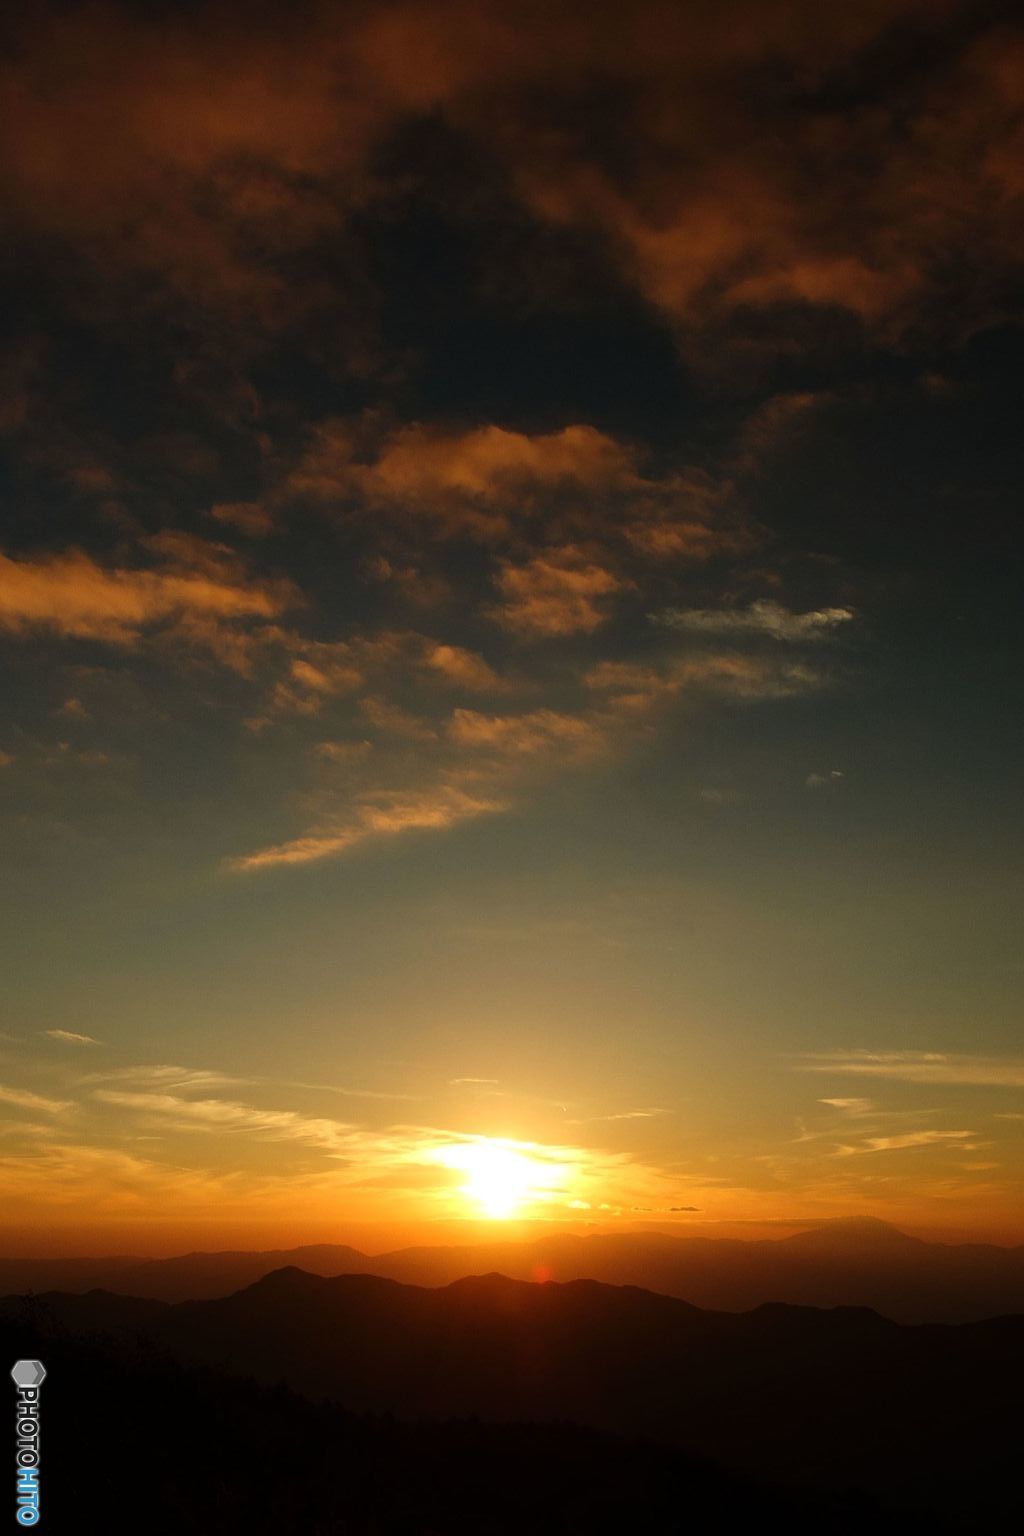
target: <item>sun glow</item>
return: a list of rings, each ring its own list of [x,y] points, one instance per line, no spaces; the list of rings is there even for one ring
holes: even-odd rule
[[[466,1179],[459,1192],[461,1197],[491,1219],[501,1220],[510,1218],[530,1204],[551,1199],[554,1185],[561,1183],[564,1169],[532,1155],[513,1144],[481,1139],[445,1149],[440,1158],[448,1167],[464,1171]]]

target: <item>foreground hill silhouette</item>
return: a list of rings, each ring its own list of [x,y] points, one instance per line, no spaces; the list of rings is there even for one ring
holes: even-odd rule
[[[914,1238],[879,1220],[834,1221],[780,1240],[758,1241],[675,1236],[658,1232],[578,1236],[560,1233],[532,1241],[412,1248],[371,1256],[349,1246],[327,1245],[262,1252],[194,1253],[170,1259],[0,1259],[0,1294],[26,1291],[107,1289],[122,1294],[176,1301],[226,1296],[289,1264],[319,1275],[370,1273],[418,1285],[443,1286],[467,1275],[495,1272],[526,1280],[542,1277],[560,1281],[588,1278],[616,1285],[632,1284],[710,1308],[743,1311],[771,1301],[821,1307],[863,1306],[901,1322],[961,1322],[1024,1311],[1024,1247],[1007,1248],[985,1244],[942,1245]]]
[[[420,1424],[347,1411],[335,1404],[313,1404],[279,1383],[271,1387],[209,1368],[183,1367],[134,1339],[80,1339],[60,1331],[35,1307],[36,1318],[0,1319],[0,1344],[11,1358],[23,1351],[47,1360],[42,1528],[88,1536],[143,1530],[150,1536],[371,1536],[581,1536],[772,1529],[837,1536],[887,1529],[885,1512],[856,1494],[787,1493],[729,1473],[652,1442],[621,1440],[568,1424],[489,1424],[473,1419]],[[900,1517],[900,1536],[925,1528]],[[946,1529],[928,1521],[928,1532]]]
[[[288,1267],[227,1298],[173,1305],[101,1292],[5,1300],[0,1316],[8,1325],[47,1330],[54,1340],[106,1336],[109,1355],[138,1340],[187,1364],[287,1385],[313,1403],[334,1401],[351,1413],[394,1414],[412,1423],[473,1417],[492,1423],[576,1424],[603,1433],[650,1439],[807,1498],[863,1498],[934,1521],[948,1516],[972,1530],[988,1530],[1016,1501],[1021,1426],[1024,1316],[960,1326],[901,1327],[865,1310],[822,1311],[773,1305],[745,1314],[707,1312],[665,1296],[584,1281],[536,1286],[494,1275],[465,1279],[443,1289],[418,1289],[368,1275],[322,1278]]]

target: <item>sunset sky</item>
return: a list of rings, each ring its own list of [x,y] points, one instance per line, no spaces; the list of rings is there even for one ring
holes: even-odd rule
[[[38,5],[5,22],[0,168],[6,301],[0,355],[0,818],[3,1008],[0,1032],[0,1242],[11,1251],[150,1252],[311,1240],[381,1243],[526,1221],[707,1231],[871,1213],[915,1229],[1024,1241],[1020,564],[1024,38],[1010,5],[949,0],[748,0],[623,4]]]

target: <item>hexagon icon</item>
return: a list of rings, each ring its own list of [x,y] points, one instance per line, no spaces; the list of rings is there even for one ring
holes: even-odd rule
[[[46,1375],[46,1371],[41,1361],[37,1360],[18,1360],[12,1368],[11,1375],[16,1384],[20,1387],[39,1387]]]

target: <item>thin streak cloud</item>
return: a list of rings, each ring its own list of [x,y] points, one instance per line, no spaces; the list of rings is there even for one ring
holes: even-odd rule
[[[797,1070],[816,1073],[832,1073],[856,1077],[877,1078],[921,1084],[1015,1088],[1024,1088],[1024,1059],[907,1051],[877,1052],[861,1050],[809,1054],[798,1063]]]

